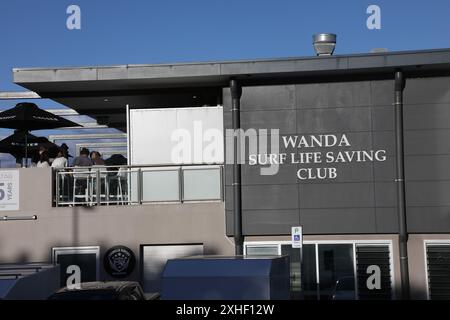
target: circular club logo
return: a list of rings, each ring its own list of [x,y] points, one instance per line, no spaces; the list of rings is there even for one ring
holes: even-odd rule
[[[107,273],[111,276],[117,278],[124,278],[130,275],[134,269],[136,261],[133,251],[127,247],[123,246],[116,246],[111,248],[105,253],[104,258],[104,267]]]

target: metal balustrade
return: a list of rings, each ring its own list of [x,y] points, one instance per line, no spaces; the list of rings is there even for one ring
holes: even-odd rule
[[[53,169],[54,180],[54,195],[53,199],[56,206],[71,206],[82,205],[86,206],[101,205],[136,205],[148,203],[164,202],[213,201],[224,201],[223,164],[193,164],[191,165],[125,166],[102,166],[61,168]]]

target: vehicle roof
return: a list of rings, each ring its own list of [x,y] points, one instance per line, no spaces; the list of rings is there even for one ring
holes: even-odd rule
[[[137,282],[125,281],[109,281],[105,282],[97,281],[95,282],[89,282],[81,283],[79,289],[70,289],[66,287],[63,288],[58,291],[58,293],[66,292],[71,291],[78,291],[99,290],[106,290],[120,292],[124,288],[130,286],[137,285],[138,283]]]

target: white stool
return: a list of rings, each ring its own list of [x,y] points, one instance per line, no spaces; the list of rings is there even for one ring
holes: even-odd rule
[[[74,201],[78,198],[83,198],[85,199],[85,203],[89,203],[90,189],[90,180],[89,182],[90,169],[74,169],[73,172],[73,205],[75,205],[77,201]],[[86,182],[86,188],[83,196],[83,194],[78,195],[76,192],[77,188],[77,181],[81,181],[79,180],[85,180]]]
[[[97,196],[97,192],[94,193],[94,182],[96,182],[97,175],[97,171],[100,171],[99,178],[100,176],[100,191],[99,189],[100,200],[100,202],[102,198],[105,198],[105,202],[108,199],[109,195],[109,190],[108,175],[106,171],[102,172],[101,169],[105,167],[102,166],[94,165],[90,174],[90,180],[92,193],[91,196],[91,201],[95,204],[94,197],[96,200]],[[101,183],[102,179],[104,180],[105,188],[105,192],[103,195],[101,192]]]

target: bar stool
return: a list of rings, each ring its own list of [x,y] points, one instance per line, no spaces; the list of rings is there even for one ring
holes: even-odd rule
[[[119,203],[123,205],[125,201],[124,191],[122,187],[122,183],[123,181],[127,181],[127,170],[121,167],[117,170],[117,173],[111,175],[110,182],[116,182],[117,184],[115,187],[115,194],[110,196],[115,198],[115,203],[119,205]]]
[[[119,197],[119,193],[122,206],[124,203],[124,193],[122,187],[122,181],[127,181],[127,173],[125,168],[120,167],[117,173],[118,188],[117,189],[116,196],[117,194],[117,200]]]
[[[91,193],[92,191],[91,197],[91,201],[95,203],[94,198],[96,199],[97,195],[97,192],[94,193],[94,188],[96,191],[96,185],[97,171],[100,171],[100,192],[99,190],[100,199],[104,197],[106,201],[107,200],[109,196],[109,191],[108,174],[106,171],[102,172],[101,169],[105,167],[98,165],[93,165],[92,168],[90,175]],[[101,185],[102,185],[101,181],[104,180],[105,189],[105,193],[103,195],[101,192]]]
[[[89,203],[90,189],[90,183],[89,179],[90,173],[90,169],[73,169],[73,205],[75,206],[77,197],[78,198],[83,198],[85,199],[85,203]],[[77,194],[77,182],[82,181],[85,180],[86,184],[84,195],[82,194]]]

